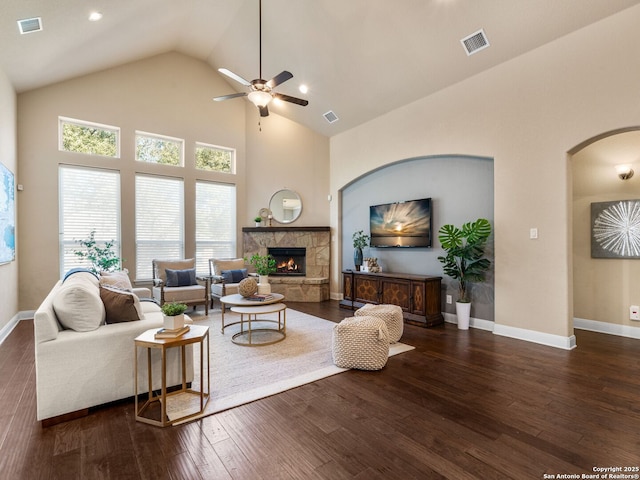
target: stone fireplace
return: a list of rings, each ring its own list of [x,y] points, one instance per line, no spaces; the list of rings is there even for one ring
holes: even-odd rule
[[[281,270],[278,274],[269,276],[269,281],[273,292],[285,295],[285,301],[298,302],[319,302],[329,299],[330,243],[330,227],[294,227],[285,226],[281,227],[243,227],[243,257],[249,258],[256,253],[263,255],[270,253],[278,260],[288,266],[291,259],[297,267],[297,271],[292,272]],[[275,253],[288,251],[279,259],[279,254],[275,255],[272,249],[281,249]]]

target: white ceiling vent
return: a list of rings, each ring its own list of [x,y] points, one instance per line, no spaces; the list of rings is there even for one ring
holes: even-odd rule
[[[473,54],[490,46],[489,42],[483,29],[480,30],[462,39],[461,42],[468,56]]]
[[[43,29],[42,24],[41,17],[32,18],[20,20],[17,21],[19,28],[21,34],[25,34],[30,33],[41,31]]]
[[[339,120],[339,119],[336,114],[332,111],[331,110],[323,114],[323,116],[327,121],[330,124],[335,122]]]

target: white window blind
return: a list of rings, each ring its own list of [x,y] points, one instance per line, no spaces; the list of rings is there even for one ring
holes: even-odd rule
[[[209,274],[208,258],[228,258],[236,256],[236,185],[198,181],[196,185],[196,269],[199,274]]]
[[[136,175],[135,188],[136,204],[135,208],[136,234],[136,280],[148,280],[153,278],[152,265],[152,259],[179,259],[184,258],[184,197],[183,180],[179,179],[146,175]]]
[[[87,261],[77,256],[72,252],[82,249],[77,240],[87,239],[95,229],[95,239],[104,246],[104,242],[114,241],[114,249],[120,257],[120,172],[88,167],[59,166],[59,176],[60,268],[61,277],[71,268],[91,266]]]

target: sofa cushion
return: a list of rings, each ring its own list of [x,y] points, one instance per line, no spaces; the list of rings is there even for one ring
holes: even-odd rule
[[[195,268],[190,269],[178,270],[170,269],[166,269],[166,287],[180,287],[184,286],[197,285]]]
[[[121,290],[125,290],[132,291],[133,287],[129,278],[127,271],[117,271],[113,272],[102,272],[100,278],[100,286],[111,286],[117,288]]]
[[[105,322],[108,324],[140,320],[144,318],[143,311],[139,300],[137,296],[131,292],[107,286],[100,286],[100,298],[102,299],[105,309]]]
[[[104,305],[100,297],[96,278],[96,284],[80,275],[74,275],[73,277],[69,277],[60,287],[53,300],[53,308],[60,324],[64,328],[81,332],[94,330],[104,323],[105,317],[105,310]]]
[[[223,270],[221,273],[225,283],[238,283],[244,279],[248,276],[248,269],[235,269],[233,270]]]
[[[237,258],[233,259],[210,259],[210,265],[213,269],[212,273],[215,275],[222,275],[222,270],[235,270],[244,268],[245,262],[243,258]]]

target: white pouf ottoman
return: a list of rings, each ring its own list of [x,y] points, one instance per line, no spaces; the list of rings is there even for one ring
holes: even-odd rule
[[[389,353],[389,338],[387,326],[382,319],[374,317],[360,316],[345,319],[338,324],[334,326],[332,337],[332,351],[334,364],[339,367],[366,370],[381,370],[386,364]]]
[[[402,309],[399,305],[381,304],[377,305],[371,304],[365,304],[364,306],[355,311],[355,316],[372,316],[382,319],[386,323],[388,330],[390,343],[398,342],[402,336],[403,332],[403,316]]]

